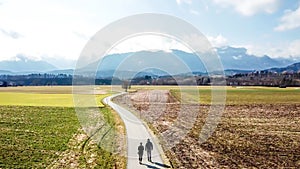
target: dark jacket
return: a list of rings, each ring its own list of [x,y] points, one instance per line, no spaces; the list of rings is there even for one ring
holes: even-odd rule
[[[144,148],[143,144],[142,146],[141,144],[138,148],[138,154],[143,154]]]
[[[153,149],[153,144],[151,142],[147,142],[145,146],[145,150],[148,151],[152,151]]]

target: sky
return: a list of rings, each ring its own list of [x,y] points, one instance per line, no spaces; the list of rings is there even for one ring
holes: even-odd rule
[[[94,0],[0,0],[0,60],[6,60],[17,59],[20,55],[36,60],[48,58],[66,60],[75,60],[79,57],[82,50],[92,36],[98,31],[107,25],[122,18],[136,14],[147,13],[158,13],[171,15],[187,21],[201,31],[208,39],[214,47],[221,47],[225,46],[242,47],[246,48],[249,54],[254,54],[260,56],[267,55],[274,58],[281,57],[288,58],[290,57],[300,59],[300,0],[182,0],[110,0],[108,1]],[[118,53],[160,48],[167,50],[171,48],[176,48],[184,50],[184,46],[176,41],[156,36],[142,36],[126,40],[118,46],[111,52],[118,52]]]

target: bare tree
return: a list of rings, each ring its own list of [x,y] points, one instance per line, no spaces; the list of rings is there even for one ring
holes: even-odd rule
[[[127,92],[127,90],[131,88],[131,85],[129,81],[128,80],[124,80],[122,84],[122,88],[126,90],[124,91]]]

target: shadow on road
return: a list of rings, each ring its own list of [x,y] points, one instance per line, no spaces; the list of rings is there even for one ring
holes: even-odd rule
[[[169,165],[163,164],[156,162],[151,162],[161,167],[166,168],[171,168]]]
[[[163,164],[156,162],[151,162],[154,164],[160,167],[167,168],[171,168],[169,165]],[[142,163],[141,165],[145,165],[147,168],[158,169],[159,169],[159,168],[153,165],[149,165],[149,164]]]
[[[148,168],[157,169],[160,169],[158,167],[151,165],[143,163],[140,165],[144,165]]]

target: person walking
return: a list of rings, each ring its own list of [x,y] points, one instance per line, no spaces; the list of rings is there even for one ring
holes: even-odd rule
[[[138,147],[139,163],[140,164],[142,164],[142,158],[144,150],[144,146],[142,145],[142,141]]]
[[[149,140],[151,139],[147,139],[147,143],[145,145],[145,150],[147,151],[147,155],[148,161],[152,162],[151,157],[151,152],[153,149],[153,145],[151,141]]]

